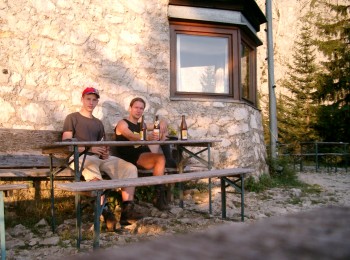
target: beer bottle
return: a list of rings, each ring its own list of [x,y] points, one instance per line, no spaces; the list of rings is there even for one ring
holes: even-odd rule
[[[140,139],[141,141],[145,141],[147,138],[147,128],[146,124],[144,120],[144,116],[142,115],[141,119],[140,128]]]
[[[154,129],[153,131],[156,136],[157,136],[156,139],[156,140],[160,140],[160,124],[158,115],[156,115],[154,123]]]
[[[181,140],[187,140],[188,138],[188,131],[187,124],[185,118],[184,114],[183,116],[182,114],[182,119],[180,127],[181,136]]]

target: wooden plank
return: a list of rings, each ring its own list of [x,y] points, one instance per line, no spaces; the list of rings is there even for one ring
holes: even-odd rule
[[[26,189],[30,186],[27,184],[7,184],[5,185],[0,185],[0,191],[6,191],[15,190],[22,189]]]
[[[50,171],[47,167],[46,169],[0,169],[0,179],[3,178],[25,178],[29,177],[33,178],[38,177],[49,177],[50,175]],[[71,169],[67,168],[55,176],[62,177],[74,177],[74,173]]]
[[[120,179],[106,180],[95,182],[82,182],[66,183],[56,184],[57,188],[73,192],[88,191],[100,190],[120,188],[130,187],[147,186],[169,183],[173,183],[182,182],[207,178],[237,176],[243,175],[251,173],[255,170],[247,168],[231,168],[229,169],[225,169],[206,171],[187,173],[189,174],[179,174],[147,177],[127,179]]]
[[[50,157],[46,155],[33,155],[29,154],[15,155],[14,154],[2,155],[0,153],[0,168],[49,168],[50,166]],[[53,158],[53,165],[56,166],[63,164],[65,161],[65,159],[59,158]]]
[[[33,153],[33,150],[41,151],[40,147],[44,145],[48,145],[61,139],[62,132],[58,131],[42,130],[15,129],[10,129],[2,128],[0,130],[0,140],[2,140],[2,143],[0,147],[0,153],[10,153],[29,152]]]

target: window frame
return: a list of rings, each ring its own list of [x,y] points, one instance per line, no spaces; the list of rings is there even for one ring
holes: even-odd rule
[[[240,101],[248,102],[254,105],[256,104],[256,48],[257,46],[244,35],[241,28],[237,26],[229,25],[206,23],[187,21],[169,20],[170,32],[170,99],[178,99],[176,98],[184,99],[217,99]],[[183,92],[177,91],[177,34],[181,34],[205,36],[229,37],[229,54],[228,65],[229,89],[228,94],[221,93],[189,92]],[[242,41],[253,50],[251,59],[252,59],[250,70],[250,90],[252,96],[248,99],[242,99],[241,72],[241,43]]]

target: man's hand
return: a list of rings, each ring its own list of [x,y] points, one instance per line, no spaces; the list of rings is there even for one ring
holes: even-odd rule
[[[100,158],[104,160],[109,158],[109,147],[107,146],[101,146],[97,147],[93,147],[91,148],[91,152],[98,155]]]

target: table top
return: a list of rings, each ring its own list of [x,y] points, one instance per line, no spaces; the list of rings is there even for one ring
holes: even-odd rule
[[[46,145],[42,147],[42,153],[50,153],[54,150],[62,150],[65,148],[75,146],[89,147],[94,146],[123,146],[146,145],[158,145],[171,144],[185,146],[206,146],[210,145],[211,146],[215,143],[221,142],[221,140],[213,139],[191,139],[187,140],[172,140],[150,141],[140,141],[142,140],[135,141],[75,141],[77,140],[55,142],[50,145]]]
[[[122,146],[145,145],[154,145],[173,144],[177,144],[186,146],[187,145],[191,145],[212,144],[217,142],[221,142],[221,140],[211,139],[193,139],[189,140],[179,140],[145,141],[66,141],[54,142],[54,143],[50,145],[46,145],[41,148],[48,148],[59,147],[72,146]]]

